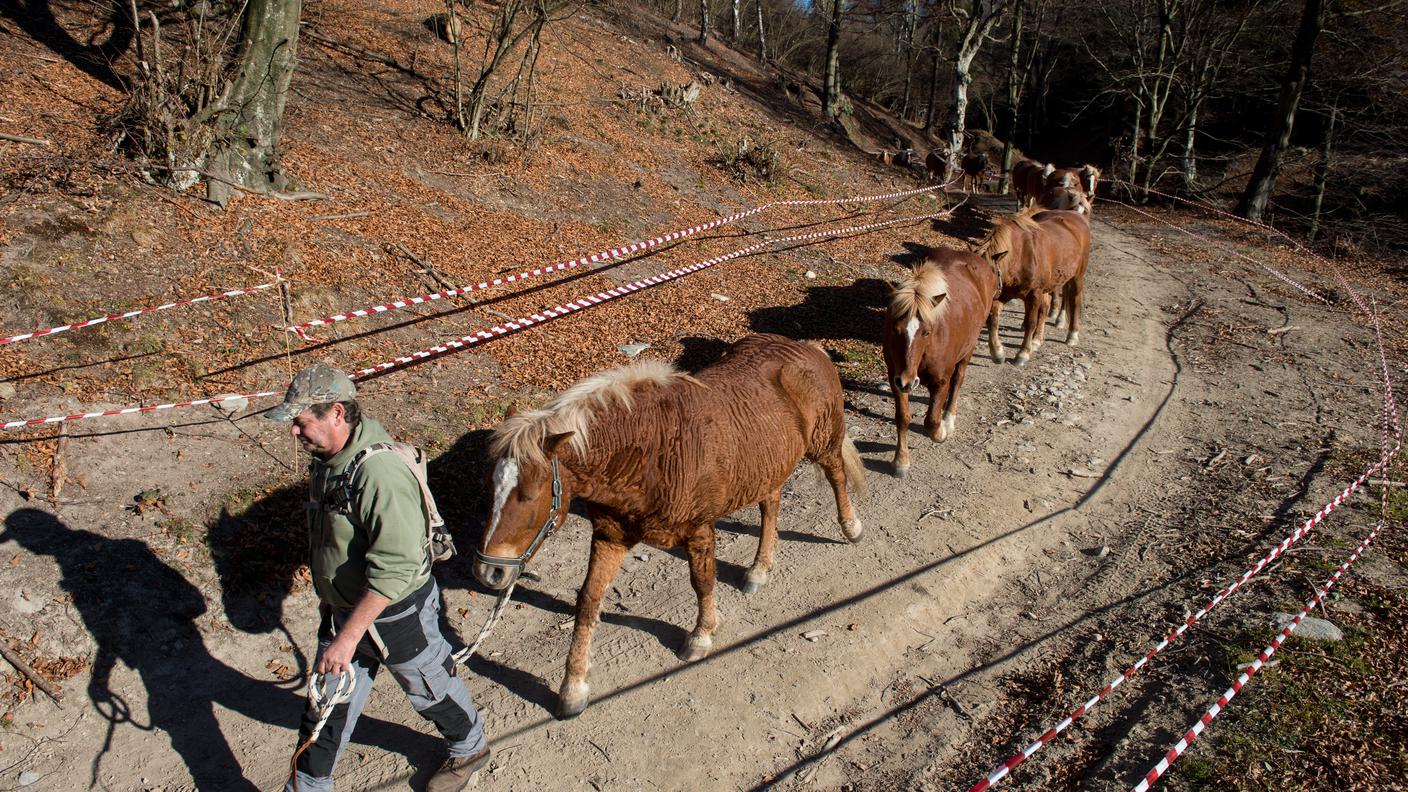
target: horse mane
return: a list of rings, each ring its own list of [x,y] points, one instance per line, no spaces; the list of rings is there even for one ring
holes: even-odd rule
[[[1002,219],[987,238],[979,245],[977,252],[992,263],[999,257],[1012,251],[1014,233],[1034,231],[1039,227],[1032,218],[1034,214],[1044,210],[1043,206],[1033,206]]]
[[[935,305],[934,298],[949,291],[945,276],[937,263],[929,257],[918,264],[902,285],[893,292],[890,303],[890,310],[896,321],[901,324],[917,316],[921,323],[928,324],[935,320],[942,311],[946,303]]]
[[[636,390],[647,385],[666,386],[678,381],[698,382],[694,378],[677,370],[670,363],[654,360],[644,360],[631,365],[596,374],[580,381],[558,395],[541,408],[516,414],[506,419],[493,433],[490,446],[491,452],[496,457],[511,458],[522,464],[547,464],[542,448],[543,442],[551,435],[567,432],[574,433],[569,441],[572,449],[579,457],[587,452],[590,424],[598,412],[618,406],[628,411],[633,408]]]

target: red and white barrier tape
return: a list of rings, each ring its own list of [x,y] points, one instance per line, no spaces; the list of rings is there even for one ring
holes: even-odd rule
[[[6,423],[0,428],[7,430],[31,426],[129,414],[161,411],[170,409],[217,403],[239,399],[252,399],[284,394],[283,390],[230,395],[165,404],[147,405],[42,418],[14,420]]]
[[[169,303],[58,326],[34,331],[0,339],[0,346],[24,340],[88,327],[112,321],[120,320],[183,306],[250,294],[277,286],[277,281],[241,289],[237,289],[191,299],[182,300]]]
[[[1315,594],[1302,609],[1261,652],[1251,664],[1207,711],[1145,776],[1132,788],[1132,792],[1145,792],[1196,739],[1206,727],[1230,702],[1247,683],[1266,663],[1275,652],[1338,581],[1345,571],[1359,558],[1386,523],[1380,521],[1373,531],[1363,540],[1325,583],[1318,588]]]
[[[1108,202],[1122,206],[1206,243],[1216,248],[1256,265],[1310,297],[1324,304],[1329,305],[1329,301],[1324,297],[1281,272],[1258,260],[1199,234],[1132,205],[1110,198],[1105,198]]]
[[[1395,449],[1368,469],[1300,527],[1243,573],[1234,583],[1220,591],[1206,604],[1182,623],[1147,653],[1059,723],[1049,729],[1024,749],[993,769],[987,777],[969,787],[969,792],[983,792],[1006,776],[1015,768],[1042,748],[1148,663],[1153,657],[1165,649],[1184,634],[1194,625],[1315,527],[1329,514],[1340,506],[1374,474],[1384,468],[1399,451]]]
[[[725,254],[642,279],[575,300],[489,328],[360,370],[350,375],[354,380],[394,369],[407,364],[446,353],[453,349],[462,349],[604,303],[637,291],[676,279],[779,243],[811,240],[848,233],[875,229],[907,222],[915,222],[947,215],[946,211],[861,225],[765,240]]]
[[[642,279],[561,305],[385,362],[358,370],[349,376],[354,380],[389,371],[412,362],[442,354],[451,350],[470,347],[491,339],[595,306],[634,292],[676,279],[779,243],[811,240],[944,216],[947,211],[765,240],[723,255]],[[219,397],[170,404],[150,405],[43,418],[14,420],[2,425],[5,430],[37,425],[168,409],[214,403],[241,398],[252,399],[282,394],[281,390]]]
[[[1370,309],[1349,285],[1335,263],[1309,248],[1286,232],[1264,222],[1251,220],[1223,210],[1209,203],[1167,193],[1150,188],[1137,188],[1149,193],[1176,200],[1232,220],[1264,230],[1287,241],[1297,250],[1330,266],[1338,277],[1347,287],[1355,302],[1366,314],[1370,313]],[[1102,181],[1121,184],[1131,187],[1135,186],[1122,180],[1114,179]]]
[[[738,221],[776,207],[845,204],[899,199],[946,188],[954,182],[945,184],[886,194],[833,199],[791,199],[767,203],[704,223],[673,231],[645,240],[548,266],[520,272],[516,274],[419,296],[384,303],[343,313],[328,316],[283,328],[308,341],[305,330],[355,318],[359,318],[462,295],[555,272],[568,270],[583,265],[600,263],[646,251],[655,247]]]
[[[1220,591],[1201,609],[1193,614],[1147,653],[1059,723],[1049,729],[1021,751],[993,769],[986,777],[970,787],[968,792],[983,792],[1006,776],[1015,768],[1047,744],[1143,667],[1152,658],[1189,630],[1193,625],[1304,536],[1339,506],[1375,473],[1386,469],[1402,448],[1402,431],[1385,351],[1381,325],[1375,313],[1371,313],[1376,334],[1381,374],[1384,386],[1382,411],[1384,430],[1381,458],[1339,494],[1259,561],[1230,586]],[[1389,426],[1393,427],[1394,447],[1389,449]]]

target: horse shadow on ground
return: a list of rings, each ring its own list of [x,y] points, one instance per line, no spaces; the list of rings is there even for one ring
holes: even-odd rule
[[[839,285],[821,285],[809,287],[803,302],[795,305],[757,308],[749,313],[750,328],[755,332],[774,333],[800,340],[856,340],[879,344],[883,335],[883,319],[887,289],[886,282],[877,278],[863,278],[849,284]]]
[[[107,735],[92,757],[90,784],[97,784],[103,758],[113,747],[116,730],[123,725],[150,732],[164,732],[200,789],[257,790],[245,777],[237,755],[221,730],[216,710],[228,709],[256,721],[289,729],[289,752],[304,702],[291,685],[253,678],[211,656],[196,620],[208,610],[201,591],[163,561],[141,540],[110,538],[94,532],[70,528],[51,513],[23,507],[6,516],[0,544],[13,541],[35,555],[50,556],[60,569],[59,587],[69,594],[85,628],[97,645],[87,691],[92,706],[108,723]],[[145,724],[135,706],[111,685],[119,662],[138,674],[147,696]],[[372,720],[360,736],[373,744],[410,742],[422,737],[413,730]]]

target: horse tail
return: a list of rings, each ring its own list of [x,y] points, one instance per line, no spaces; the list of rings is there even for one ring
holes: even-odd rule
[[[842,446],[842,459],[844,472],[848,486],[857,497],[864,497],[868,491],[865,475],[865,470],[857,449],[849,435],[844,435]]]

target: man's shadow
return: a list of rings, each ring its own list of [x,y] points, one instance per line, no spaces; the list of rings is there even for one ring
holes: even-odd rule
[[[85,44],[79,41],[63,27],[56,16],[49,0],[0,0],[0,14],[13,20],[31,37],[95,79],[119,91],[127,90],[127,80],[114,69],[113,63],[124,54],[137,37],[128,3],[112,3],[104,32],[107,36],[101,41],[91,40]],[[94,14],[101,10],[95,5]]]
[[[72,601],[97,646],[87,693],[94,707],[109,723],[106,738],[93,757],[90,783],[97,784],[101,760],[112,747],[116,729],[124,724],[140,730],[164,732],[201,790],[254,790],[215,718],[217,705],[257,721],[287,729],[290,755],[304,699],[285,686],[252,678],[210,656],[195,620],[207,611],[205,599],[196,587],[159,559],[145,543],[132,539],[115,539],[85,530],[71,529],[51,514],[25,507],[7,515],[0,542],[13,541],[34,554],[52,557],[62,571],[59,586],[72,596]],[[146,720],[112,685],[112,675],[119,661],[139,674],[146,693]],[[412,741],[421,735],[403,727],[378,724],[381,740]]]

